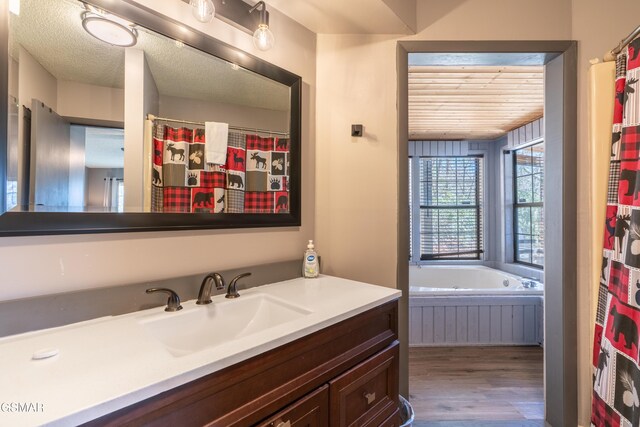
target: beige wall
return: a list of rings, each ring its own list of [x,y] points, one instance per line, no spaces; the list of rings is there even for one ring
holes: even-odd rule
[[[271,21],[277,41],[274,49],[266,53],[258,52],[253,48],[251,36],[219,21],[206,25],[195,22],[187,4],[175,1],[159,2],[151,0],[139,0],[144,4],[226,42],[300,75],[303,80],[302,155],[303,170],[302,227],[211,231],[131,233],[0,238],[0,268],[3,273],[0,301],[43,294],[132,283],[285,260],[301,257],[307,240],[314,238],[315,114],[315,35],[301,26],[275,11],[271,13]]]
[[[317,247],[323,258],[323,272],[396,288],[397,158],[396,82],[395,61],[396,38],[388,36],[360,36],[318,35],[317,123],[318,127],[316,157],[317,178],[316,223]],[[364,136],[360,138],[350,137],[350,124],[364,124]]]
[[[33,98],[37,99],[54,109],[57,105],[57,79],[52,75],[33,58],[26,49],[21,47],[19,61],[19,75],[18,80],[20,105],[30,107]]]
[[[137,212],[144,211],[146,200],[150,201],[150,176],[149,169],[151,152],[150,143],[144,145],[145,137],[145,120],[148,114],[158,114],[159,106],[159,94],[155,81],[151,72],[143,50],[137,49],[126,49],[125,54],[125,85],[124,130],[124,208],[125,212]]]
[[[418,0],[417,22],[419,33],[410,37],[341,35],[318,35],[317,170],[317,217],[318,248],[323,255],[324,269],[332,274],[396,287],[397,220],[397,162],[396,136],[397,122],[395,61],[397,40],[551,40],[574,39],[579,41],[578,144],[578,206],[577,219],[578,277],[579,413],[581,425],[589,425],[591,376],[589,349],[592,325],[590,314],[592,292],[589,283],[591,249],[589,245],[591,206],[589,198],[589,152],[587,148],[586,79],[589,58],[602,55],[635,27],[640,10],[640,3],[634,0],[615,0],[607,3],[597,0],[554,0],[534,1],[492,0]],[[348,126],[352,123],[363,123],[366,131],[365,138],[351,139]]]
[[[382,0],[392,11],[396,15],[400,18],[411,31],[411,32],[415,32],[416,28],[416,6],[417,0]]]
[[[411,38],[423,40],[504,40],[569,39],[571,35],[571,0],[451,0],[447,1],[433,0],[418,0],[417,22],[419,33]]]
[[[392,287],[396,286],[397,219],[397,173],[398,169],[396,87],[396,45],[398,40],[432,40],[571,39],[571,5],[569,0],[547,0],[532,2],[505,0],[459,0],[455,1],[419,0],[417,17],[420,33],[411,37],[354,35],[318,35],[317,176],[322,178],[317,181],[317,231],[318,247],[322,254],[326,272]],[[362,123],[365,127],[365,137],[351,139],[349,130],[352,123]]]
[[[215,121],[228,123],[235,126],[265,129],[276,131],[287,131],[289,127],[289,121],[290,115],[288,111],[281,111],[250,107],[246,106],[203,101],[199,100],[161,95],[159,105],[159,116],[167,118],[187,118],[191,121]]]
[[[58,80],[57,85],[58,98],[57,101],[57,111],[59,115],[67,117],[80,118],[96,119],[114,122],[124,122],[124,90],[122,89],[99,86],[69,81]]]
[[[57,82],[54,76],[52,75],[33,58],[26,49],[20,47],[19,52],[19,62],[17,67],[11,67],[10,72],[17,72],[19,113],[18,111],[18,130],[17,137],[19,142],[23,140],[25,130],[22,118],[24,115],[24,107],[31,108],[33,98],[37,99],[49,106],[55,109],[57,102]],[[22,180],[18,180],[18,195],[24,194],[28,189],[24,188]],[[22,144],[17,144],[17,151],[18,159],[22,159],[24,155]],[[18,162],[17,176],[22,176],[23,172],[22,162]],[[15,73],[12,78],[16,78]]]

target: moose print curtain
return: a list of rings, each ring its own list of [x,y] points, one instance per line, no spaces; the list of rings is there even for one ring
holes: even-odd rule
[[[204,129],[175,128],[161,124],[154,124],[153,135],[152,198],[151,204],[152,211],[157,212],[187,213],[192,212],[215,213],[224,211],[224,202],[226,174],[223,170],[207,170],[204,154]]]
[[[640,426],[640,394],[639,339],[640,311],[640,99],[638,95],[640,72],[640,39],[636,39],[617,57],[615,86],[616,92],[606,216],[606,226],[603,245],[603,253],[594,339],[593,362],[592,426]]]
[[[156,212],[253,213],[289,213],[289,139],[267,138],[235,132],[229,132],[226,165],[210,165],[204,155],[205,134],[204,129],[175,128],[155,123],[153,129],[152,211]]]

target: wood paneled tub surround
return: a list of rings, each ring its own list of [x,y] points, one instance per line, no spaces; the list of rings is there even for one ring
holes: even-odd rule
[[[213,296],[211,305],[197,305],[194,300],[182,302],[183,310],[167,313],[163,306],[118,316],[99,318],[62,327],[0,338],[0,364],[13,367],[0,377],[0,401],[35,402],[47,410],[30,413],[0,413],[0,425],[177,426],[384,426],[398,425],[398,302],[399,290],[322,275],[316,279],[298,278],[242,290],[240,299],[225,299],[224,295]],[[58,353],[41,361],[31,357],[48,347],[55,347]]]
[[[525,287],[528,279],[483,266],[426,266],[422,268],[410,267],[409,324],[409,345],[414,347],[425,346],[511,345],[541,345],[543,341],[543,289],[539,282],[533,288]]]

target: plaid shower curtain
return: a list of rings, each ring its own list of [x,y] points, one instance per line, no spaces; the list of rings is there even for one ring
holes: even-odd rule
[[[639,355],[640,299],[640,99],[638,95],[640,74],[640,38],[635,40],[617,57],[615,86],[616,90],[606,215],[606,223],[594,339],[593,362],[593,375],[592,426],[640,426],[640,370]]]
[[[204,129],[175,128],[161,124],[154,124],[153,137],[152,196],[151,206],[153,212],[161,212],[184,213],[195,212],[216,213],[224,211],[224,200],[226,175],[224,171],[207,168],[204,155]]]
[[[234,132],[229,133],[226,165],[213,165],[208,163],[204,153],[205,135],[204,129],[175,128],[154,122],[153,131],[153,154],[151,206],[153,212],[204,213],[289,213],[289,139],[267,138]]]

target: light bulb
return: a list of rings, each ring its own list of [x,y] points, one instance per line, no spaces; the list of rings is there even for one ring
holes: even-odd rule
[[[260,50],[265,51],[271,49],[274,45],[275,39],[273,33],[269,29],[268,25],[264,24],[260,24],[257,30],[254,32],[253,39],[254,46]]]
[[[199,21],[205,23],[209,23],[213,18],[215,14],[215,8],[212,0],[190,0],[190,4],[192,8],[192,12],[195,18]]]

